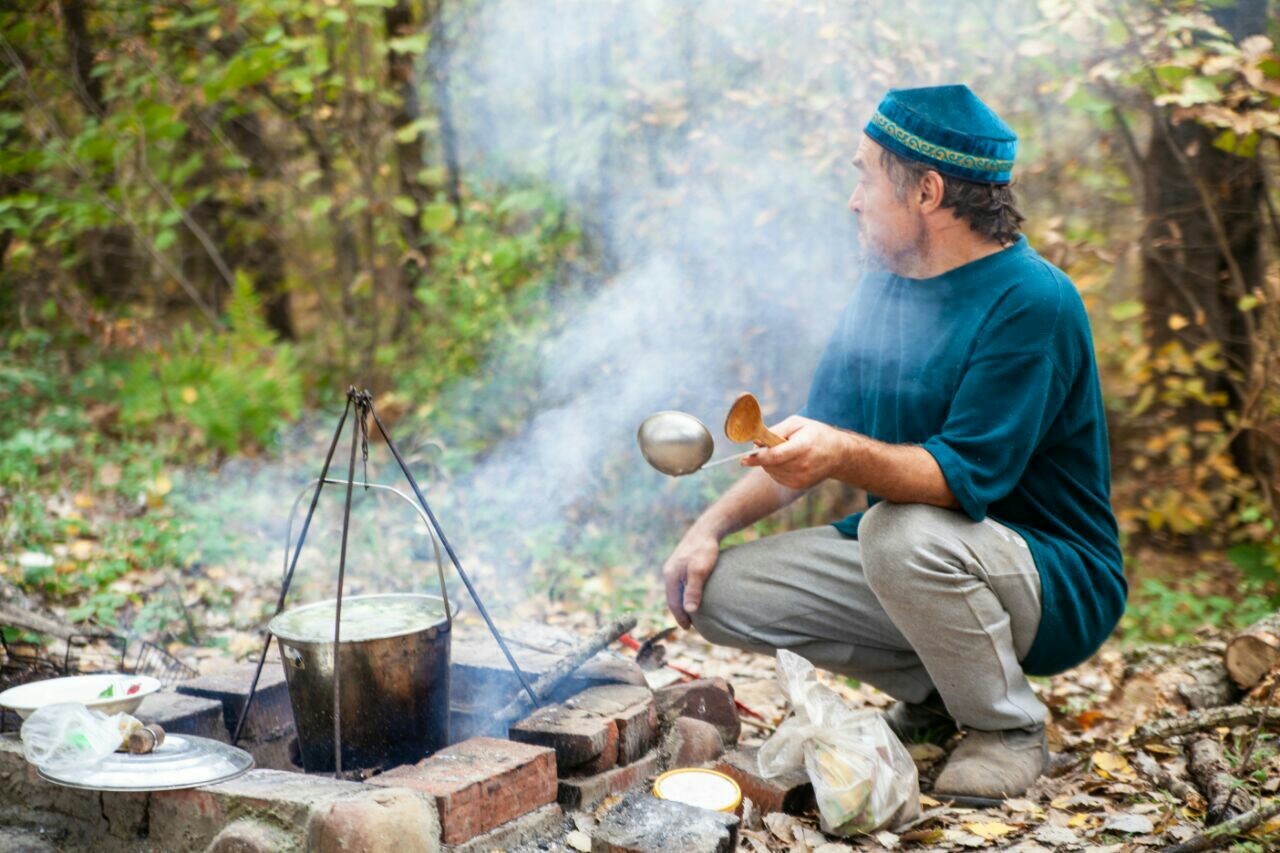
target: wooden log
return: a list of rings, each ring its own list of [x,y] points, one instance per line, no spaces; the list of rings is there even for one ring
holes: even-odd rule
[[[1179,844],[1163,848],[1159,853],[1200,853],[1226,845],[1235,839],[1280,814],[1280,799],[1272,799],[1261,804],[1256,808],[1231,820],[1222,823]]]
[[[544,702],[557,686],[593,656],[623,635],[633,630],[637,622],[636,617],[629,616],[612,621],[598,630],[580,646],[555,665],[531,685],[540,702]],[[534,708],[527,694],[521,693],[511,702],[496,713],[495,719],[505,725],[528,715]]]
[[[1221,726],[1252,725],[1280,725],[1280,708],[1266,708],[1242,705],[1231,705],[1222,707],[1193,711],[1183,716],[1158,720],[1138,727],[1131,739],[1138,745],[1155,740],[1161,740]]]
[[[1138,750],[1133,757],[1132,765],[1155,786],[1170,793],[1186,804],[1197,809],[1204,808],[1206,804],[1202,796],[1193,786],[1182,779],[1175,776],[1170,771],[1159,764],[1154,758],[1144,751]]]
[[[1190,710],[1216,707],[1237,701],[1240,692],[1231,679],[1223,663],[1224,643],[1207,642],[1202,644],[1176,647],[1156,646],[1132,650],[1125,655],[1125,667],[1119,703],[1125,705],[1141,704],[1154,708],[1181,707]]]
[[[1232,792],[1239,784],[1231,772],[1223,755],[1222,747],[1215,736],[1202,733],[1188,738],[1185,747],[1189,774],[1203,794],[1208,805],[1205,819],[1206,825],[1214,825],[1238,816],[1252,808],[1251,797],[1239,791],[1233,798]]]
[[[74,636],[104,636],[103,632],[98,629],[73,626],[35,611],[0,602],[0,626],[5,626],[66,640]]]
[[[1246,690],[1252,688],[1274,667],[1280,663],[1280,610],[1245,629],[1228,642],[1224,655],[1224,664],[1231,677],[1238,686]]]

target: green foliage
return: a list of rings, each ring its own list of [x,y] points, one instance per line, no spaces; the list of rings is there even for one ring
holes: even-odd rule
[[[118,380],[122,422],[129,428],[150,430],[162,423],[179,428],[193,449],[209,447],[228,454],[248,446],[267,446],[281,425],[297,416],[303,403],[302,381],[293,347],[278,341],[262,320],[260,301],[246,275],[238,276],[227,311],[228,328],[225,333],[199,332],[186,324],[170,340],[131,359]]]
[[[1198,575],[1182,583],[1172,584],[1153,578],[1147,578],[1131,591],[1127,609],[1121,624],[1121,631],[1127,642],[1185,643],[1192,641],[1197,630],[1206,627],[1225,629],[1242,628],[1273,612],[1277,605],[1276,593],[1251,582],[1242,585],[1239,597],[1200,594],[1197,587],[1206,581],[1205,575]]]

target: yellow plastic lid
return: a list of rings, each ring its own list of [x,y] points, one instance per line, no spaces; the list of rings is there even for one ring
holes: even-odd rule
[[[717,771],[700,768],[680,768],[663,773],[655,779],[653,791],[656,798],[681,802],[706,809],[730,813],[735,812],[741,803],[742,795],[739,785],[730,777]]]

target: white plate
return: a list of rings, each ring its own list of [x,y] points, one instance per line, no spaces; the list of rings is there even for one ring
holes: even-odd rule
[[[144,698],[160,689],[161,683],[153,677],[120,673],[105,673],[56,678],[19,685],[0,693],[0,705],[13,710],[24,720],[37,709],[45,705],[63,702],[74,702],[107,714],[134,712]],[[114,695],[108,698],[98,697],[110,684],[115,686]],[[126,692],[136,683],[138,689],[131,695]]]

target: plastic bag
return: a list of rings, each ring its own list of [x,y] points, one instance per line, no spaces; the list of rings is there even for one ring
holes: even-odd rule
[[[91,710],[79,703],[58,703],[40,707],[25,720],[20,731],[25,758],[31,763],[41,768],[54,772],[91,767],[100,762],[120,747],[128,733],[135,727],[140,727],[141,723],[129,714],[120,713],[110,716]]]
[[[872,832],[914,819],[920,811],[917,771],[913,760],[877,710],[849,708],[833,691],[817,682],[813,664],[791,652],[779,649],[776,665],[778,680],[794,712],[760,748],[757,759],[762,777],[771,777],[804,766],[814,787],[824,832],[840,835]]]

